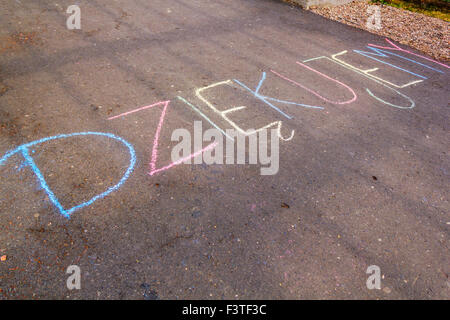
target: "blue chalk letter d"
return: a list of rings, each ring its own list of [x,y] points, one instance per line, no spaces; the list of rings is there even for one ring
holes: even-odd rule
[[[129,177],[135,167],[136,159],[135,151],[132,145],[120,137],[114,135],[109,133],[93,132],[82,132],[80,133],[64,134],[51,137],[45,138],[22,145],[6,153],[0,160],[0,166],[4,164],[10,157],[16,154],[22,154],[25,160],[25,164],[31,168],[36,176],[41,187],[47,194],[53,205],[58,209],[61,214],[67,218],[70,218],[71,214],[77,210],[90,205],[96,201],[106,196],[120,187]],[[129,165],[124,175],[116,185],[110,187],[104,192],[95,196],[87,201],[69,209],[65,209],[48,185],[43,175],[30,154],[29,149],[30,147],[44,143],[52,140],[63,139],[78,136],[102,136],[119,141],[127,147],[130,155]]]

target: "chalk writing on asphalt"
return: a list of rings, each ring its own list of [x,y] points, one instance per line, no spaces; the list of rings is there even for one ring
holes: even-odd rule
[[[123,183],[129,178],[135,166],[136,160],[135,150],[134,150],[133,146],[122,138],[110,133],[92,132],[79,132],[81,133],[63,134],[45,138],[22,145],[13,150],[7,152],[0,160],[0,166],[4,165],[10,157],[16,154],[20,154],[24,157],[25,165],[31,168],[38,180],[41,187],[47,194],[53,205],[58,209],[61,214],[67,218],[69,218],[73,212],[90,205],[96,201],[105,197],[114,191],[120,188]],[[49,141],[74,137],[79,137],[81,136],[100,136],[109,138],[120,142],[128,148],[129,156],[130,156],[129,165],[124,174],[117,184],[110,187],[104,192],[95,196],[89,200],[69,209],[64,208],[55,194],[50,188],[47,183],[44,176],[30,154],[29,148]]]
[[[70,218],[72,213],[90,205],[120,188],[132,173],[136,163],[136,156],[134,148],[131,144],[122,138],[110,133],[92,132],[82,132],[78,133],[63,134],[37,140],[20,146],[6,153],[0,160],[0,166],[4,165],[13,155],[20,154],[24,159],[23,165],[30,167],[37,179],[41,188],[46,192],[51,202],[64,217]],[[67,209],[63,207],[53,191],[49,187],[43,175],[30,154],[30,147],[53,140],[64,139],[78,136],[102,136],[119,141],[127,147],[130,156],[129,165],[119,182],[102,193],[95,196],[89,200],[71,208]],[[385,39],[390,46],[383,46],[372,44],[368,44],[367,48],[372,51],[352,50],[356,53],[364,57],[378,62],[415,77],[415,79],[403,84],[394,83],[373,74],[378,68],[361,69],[345,61],[346,50],[327,56],[320,56],[304,60],[303,62],[296,62],[299,66],[315,73],[322,77],[339,85],[351,94],[351,98],[343,101],[335,101],[314,89],[289,78],[274,70],[269,71],[281,79],[306,91],[327,103],[339,105],[347,105],[355,102],[358,98],[353,88],[346,84],[307,65],[308,62],[324,59],[364,77],[389,90],[406,101],[405,106],[392,103],[375,95],[370,85],[364,88],[368,95],[382,104],[399,109],[410,109],[416,106],[415,102],[409,97],[397,90],[426,81],[427,77],[396,65],[385,60],[395,57],[439,73],[445,73],[439,66],[446,68],[450,67],[440,62],[399,47],[389,40]],[[224,110],[219,110],[205,95],[209,90],[223,86],[238,86],[243,90],[277,112],[284,118],[293,119],[293,117],[279,108],[280,103],[289,107],[302,107],[320,110],[324,110],[325,106],[316,106],[270,97],[261,93],[261,89],[268,75],[264,71],[254,91],[247,85],[237,79],[221,81],[194,90],[195,96],[207,107],[197,106],[180,96],[176,98],[217,129],[228,139],[233,141],[234,137],[229,136],[214,120],[214,116],[226,122],[240,133],[246,136],[251,136],[265,129],[273,128],[277,130],[278,138],[284,141],[293,140],[295,129],[286,137],[281,134],[282,120],[276,119],[257,129],[244,129],[237,123],[229,118],[228,114],[246,111],[246,106],[232,106]],[[162,110],[154,136],[148,173],[151,176],[167,170],[198,156],[205,152],[213,150],[219,143],[215,142],[196,150],[191,154],[157,169],[158,151],[161,133],[170,104],[170,99],[142,107],[108,118],[108,120],[115,120],[139,112],[159,106]],[[426,60],[426,63],[412,59],[411,56]],[[430,62],[438,65],[430,66]],[[208,111],[213,117],[208,116]]]

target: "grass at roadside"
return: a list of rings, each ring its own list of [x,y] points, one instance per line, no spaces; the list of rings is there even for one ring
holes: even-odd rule
[[[441,19],[445,21],[450,22],[450,12],[447,5],[441,6],[437,6],[432,3],[430,4],[419,4],[401,0],[372,0],[371,3],[379,3],[407,10],[424,14],[433,17]]]

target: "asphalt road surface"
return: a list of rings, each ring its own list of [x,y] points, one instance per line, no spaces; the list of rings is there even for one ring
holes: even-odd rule
[[[442,61],[434,61],[417,51],[375,35],[321,17],[275,0],[219,0],[49,1],[13,0],[0,3],[0,257],[0,299],[441,299],[450,299],[449,210],[449,67]],[[203,131],[215,127],[221,130],[274,128],[279,138],[279,170],[273,175],[261,175],[262,164],[174,164],[170,154],[178,142],[170,140],[175,129],[182,128],[194,134],[194,121],[201,121]],[[81,9],[81,29],[67,29],[67,8],[75,3]],[[80,266],[81,289],[67,290],[68,266]],[[380,289],[367,289],[368,266],[380,267]]]

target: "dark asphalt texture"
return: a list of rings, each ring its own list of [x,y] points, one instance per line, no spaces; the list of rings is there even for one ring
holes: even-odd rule
[[[449,68],[413,55],[395,52],[444,72],[395,57],[379,59],[428,78],[420,82],[405,86],[419,77],[363,56],[352,50],[367,50],[368,43],[389,47],[384,38],[324,18],[275,0],[190,0],[76,1],[81,9],[81,30],[66,29],[67,8],[73,1],[13,0],[0,3],[0,157],[21,145],[47,137],[78,132],[104,132],[119,136],[134,146],[137,161],[133,173],[118,190],[73,213],[70,219],[64,218],[50,200],[20,153],[11,156],[0,168],[0,257],[0,299],[450,299],[449,114]],[[182,127],[192,131],[194,122],[203,118],[175,97],[180,96],[194,104],[222,129],[231,129],[230,125],[206,106],[195,94],[196,89],[234,78],[255,89],[264,71],[268,74],[260,93],[266,96],[325,108],[313,109],[279,103],[275,105],[294,118],[287,119],[238,86],[218,86],[204,93],[221,110],[243,105],[248,108],[229,117],[243,128],[254,128],[282,120],[281,134],[286,137],[295,129],[293,140],[280,142],[280,169],[276,176],[260,176],[260,165],[180,165],[152,176],[148,174],[155,133],[163,108],[157,107],[112,120],[107,118],[156,102],[170,100],[159,141],[157,168],[170,164],[172,130]],[[130,156],[123,144],[105,137],[82,136],[50,141],[32,147],[29,151],[51,189],[65,208],[73,207],[101,193],[119,181],[128,166]],[[296,63],[320,56],[329,56],[347,50],[341,59],[362,69],[380,68],[372,74],[393,84],[416,105],[413,109],[396,108],[371,97],[366,89],[391,104],[408,107],[411,103],[377,81],[323,58],[304,64],[351,87],[357,97],[354,102],[344,104],[352,98],[351,92]],[[81,290],[68,291],[66,269],[70,264],[81,267]],[[371,264],[381,267],[381,290],[367,290],[367,269]],[[271,69],[320,94],[325,100],[271,73]],[[203,119],[204,130],[212,126]]]

